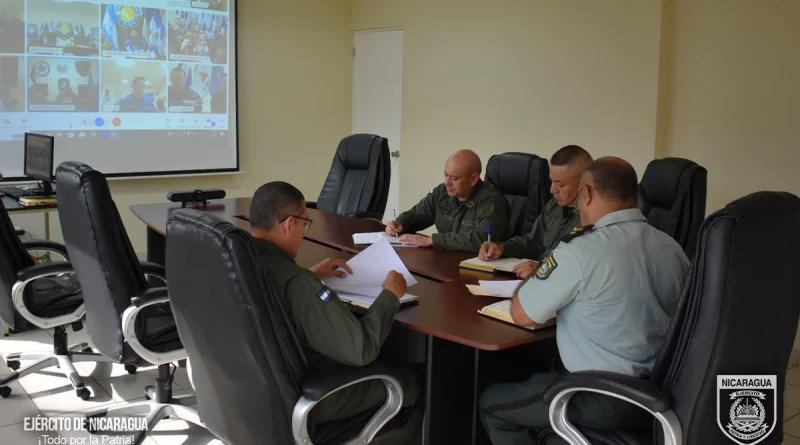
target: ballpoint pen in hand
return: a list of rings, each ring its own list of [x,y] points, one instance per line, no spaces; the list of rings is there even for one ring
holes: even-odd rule
[[[490,225],[488,228],[488,235],[487,242],[490,248],[491,245],[491,242],[492,228]]]
[[[393,220],[396,228],[397,223],[396,218],[397,220],[396,209],[393,209]],[[398,234],[396,229],[395,232],[394,236],[396,237]]]

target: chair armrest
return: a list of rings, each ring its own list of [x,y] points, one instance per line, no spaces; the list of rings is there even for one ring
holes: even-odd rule
[[[153,262],[145,261],[141,261],[140,266],[144,274],[157,277],[163,279],[161,280],[166,280],[166,274],[164,266]]]
[[[63,244],[51,241],[45,240],[22,240],[23,245],[27,251],[36,250],[50,251],[57,253],[66,259],[68,259],[68,253],[65,246]]]
[[[671,405],[671,396],[669,391],[658,387],[650,381],[635,377],[604,371],[584,371],[567,374],[553,382],[546,390],[544,394],[544,400],[550,404],[557,394],[566,390],[579,389],[589,389],[612,393],[641,405],[651,412],[658,413],[668,411]]]
[[[326,396],[340,389],[362,381],[369,380],[380,379],[385,376],[393,378],[399,382],[403,381],[404,375],[396,370],[381,364],[374,364],[369,366],[357,367],[339,367],[312,375],[303,385],[301,389],[303,397],[312,401],[318,402]]]
[[[142,295],[132,297],[131,300],[132,305],[137,308],[142,308],[157,300],[164,300],[159,302],[168,302],[168,288],[164,287],[160,287],[156,288],[147,288]]]
[[[404,377],[401,373],[381,364],[374,364],[366,367],[345,367],[337,368],[314,375],[303,384],[302,391],[303,395],[295,406],[292,416],[292,426],[293,434],[296,443],[311,443],[310,437],[308,433],[308,416],[315,405],[327,396],[343,388],[370,380],[382,380],[387,390],[385,403],[368,422],[361,431],[358,437],[351,440],[346,443],[371,443],[376,434],[402,409],[403,395],[401,383]]]
[[[160,365],[179,361],[188,358],[184,348],[163,352],[158,352],[150,350],[143,346],[136,334],[135,326],[137,317],[142,310],[152,305],[169,303],[169,299],[167,287],[147,288],[143,294],[131,298],[131,305],[123,312],[122,319],[123,336],[133,351],[145,360],[155,365]]]
[[[70,262],[57,262],[55,263],[45,263],[32,266],[23,269],[18,272],[17,279],[21,282],[29,282],[39,278],[67,273],[73,273],[74,270]]]
[[[578,392],[593,392],[620,399],[649,411],[660,423],[664,434],[663,445],[682,445],[682,429],[678,418],[670,408],[671,395],[668,391],[658,387],[652,382],[635,377],[602,371],[582,371],[568,374],[554,381],[545,391],[543,397],[550,405],[549,411],[550,423],[553,430],[570,444],[579,445],[590,445],[590,443],[576,427],[571,424],[567,417],[569,400]]]
[[[306,207],[309,209],[317,209],[317,202],[315,201],[306,201]]]
[[[359,212],[354,212],[346,216],[364,219],[373,219],[378,221],[382,223],[383,214],[377,212],[367,211],[363,211]]]
[[[69,273],[75,273],[70,262],[57,262],[55,263],[46,263],[28,267],[19,271],[17,276],[18,280],[12,287],[12,303],[21,316],[36,326],[42,329],[47,329],[72,323],[81,320],[85,314],[85,307],[82,303],[76,310],[71,313],[49,318],[40,317],[34,314],[27,308],[24,297],[27,286],[32,282],[41,278]]]

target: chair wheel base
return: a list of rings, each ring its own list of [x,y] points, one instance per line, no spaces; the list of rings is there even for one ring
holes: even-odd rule
[[[7,366],[10,370],[14,371],[19,369],[21,365],[20,361],[12,360],[6,362]]]
[[[4,387],[0,387],[0,397],[5,398],[9,397],[11,394],[12,390],[10,387],[6,386]]]
[[[87,400],[91,397],[91,393],[88,388],[83,388],[79,389],[76,389],[76,395],[83,400]]]
[[[128,374],[133,375],[135,375],[137,372],[137,367],[133,365],[131,365],[127,364],[129,365],[125,365],[125,369]]]

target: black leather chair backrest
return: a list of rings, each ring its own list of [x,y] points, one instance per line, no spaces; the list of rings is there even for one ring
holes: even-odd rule
[[[34,261],[21,242],[5,207],[0,199],[0,319],[16,331],[27,328],[30,324],[14,310],[11,294],[12,287],[17,282],[17,275],[20,270],[35,265]]]
[[[111,195],[107,181],[103,174],[82,163],[69,161],[59,165],[56,171],[58,210],[63,236],[70,260],[81,283],[86,310],[88,332],[96,347],[102,354],[125,363],[138,361],[138,357],[123,340],[121,316],[131,304],[131,298],[141,294],[147,287],[145,278]]]
[[[214,216],[194,209],[179,209],[170,213],[167,224],[166,251],[166,266],[170,299],[178,330],[192,367],[193,381],[198,399],[199,414],[208,428],[224,442],[234,444],[294,444],[291,429],[291,413],[300,396],[300,387],[307,378],[308,367],[289,318],[287,305],[268,276],[249,234]]]
[[[530,233],[536,219],[545,205],[553,197],[550,192],[551,182],[549,175],[549,164],[547,160],[536,155],[528,153],[510,152],[491,156],[487,164],[485,180],[499,189],[508,199],[510,207],[510,225],[512,236],[516,236]]]
[[[665,158],[651,161],[646,169],[639,186],[639,207],[652,225],[673,237],[683,248],[689,259],[693,258],[699,229],[705,217],[707,189],[707,170],[692,161],[680,158]]]
[[[354,134],[343,139],[338,146],[327,177],[317,201],[317,208],[324,211],[346,215],[358,212],[375,212],[383,214],[387,202],[391,172],[388,139],[370,134]]]
[[[800,317],[800,298],[796,295],[797,254],[800,250],[800,199],[788,193],[759,192],[737,200],[707,218],[700,230],[697,253],[663,349],[656,362],[651,379],[672,393],[674,410],[681,423],[685,443],[700,444],[731,443],[717,424],[717,375],[777,375],[777,427],[763,443],[780,443],[782,436],[783,391],[786,372]]]

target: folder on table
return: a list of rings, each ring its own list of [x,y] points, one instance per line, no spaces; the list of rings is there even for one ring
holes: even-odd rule
[[[47,205],[57,205],[57,198],[54,196],[41,197],[31,196],[29,197],[23,197],[19,198],[19,204],[22,206],[31,207]]]
[[[342,301],[351,305],[361,307],[368,310],[377,298],[377,297],[344,293],[338,293],[339,299]],[[412,304],[418,303],[418,296],[406,293],[400,300],[400,307],[402,308]]]
[[[535,324],[532,326],[522,326],[515,323],[512,318],[510,312],[512,300],[503,300],[483,307],[479,310],[479,314],[510,324],[514,326],[532,331],[555,325],[556,321],[555,314],[547,321],[543,324]]]
[[[470,269],[493,273],[497,271],[509,272],[513,273],[513,269],[518,265],[530,261],[526,259],[510,258],[503,258],[488,262],[480,260],[479,257],[472,258],[462,261],[459,265],[460,267]]]

